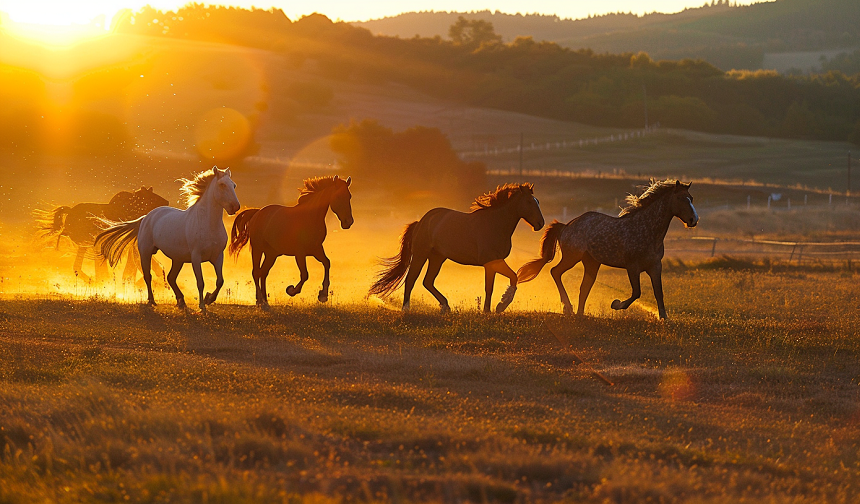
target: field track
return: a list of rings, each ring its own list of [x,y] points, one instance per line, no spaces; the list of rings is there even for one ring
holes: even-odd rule
[[[424,310],[407,315],[366,305],[278,307],[266,314],[248,306],[214,305],[209,314],[93,301],[7,299],[0,302],[0,502],[56,501],[237,502],[376,500],[453,501],[575,500],[589,502],[796,500],[851,502],[860,489],[860,415],[856,307],[834,305],[831,316],[815,315],[816,301],[826,291],[836,296],[849,296],[857,277],[840,273],[790,274],[709,271],[668,277],[667,284],[701,293],[710,284],[719,296],[669,303],[671,321],[660,323],[641,312],[571,320],[556,314],[521,312],[489,317],[468,311],[443,316]],[[610,386],[594,377],[595,370],[615,384]],[[757,306],[743,305],[746,296],[759,301]]]

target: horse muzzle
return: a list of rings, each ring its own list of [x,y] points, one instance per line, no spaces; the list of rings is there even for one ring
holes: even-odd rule
[[[533,230],[535,231],[539,231],[544,227],[545,223],[543,220],[541,220],[535,225],[533,225]]]
[[[688,228],[692,228],[696,227],[698,222],[698,218],[694,218],[689,222],[685,222],[685,226]]]
[[[353,219],[349,219],[348,221],[341,221],[341,225],[342,229],[348,229],[353,225],[354,221]]]
[[[229,208],[226,209],[227,213],[232,216],[236,214],[239,210],[241,206],[237,203],[234,205],[229,205]]]

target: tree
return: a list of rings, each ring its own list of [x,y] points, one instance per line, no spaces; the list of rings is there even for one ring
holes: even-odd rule
[[[449,29],[449,36],[456,45],[472,48],[477,48],[483,45],[492,45],[501,43],[502,37],[494,32],[493,23],[479,19],[469,20],[459,15],[457,22],[452,25]]]
[[[374,120],[367,119],[362,121],[334,127],[330,142],[331,148],[339,156],[338,160],[345,173],[389,191],[400,199],[426,199],[437,203],[446,201],[462,203],[464,199],[468,201],[484,189],[486,166],[482,163],[468,163],[461,160],[453,149],[447,137],[439,129],[420,126],[416,126],[398,133]]]

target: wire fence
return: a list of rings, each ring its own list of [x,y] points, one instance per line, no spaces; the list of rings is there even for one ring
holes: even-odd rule
[[[767,257],[783,259],[800,264],[803,261],[836,261],[860,259],[860,241],[826,242],[781,241],[718,237],[696,237],[688,238],[667,238],[664,242],[666,254],[671,256],[692,255],[700,257],[715,257],[719,255],[746,257]]]

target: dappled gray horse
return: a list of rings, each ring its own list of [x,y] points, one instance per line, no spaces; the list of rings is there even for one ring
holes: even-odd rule
[[[644,270],[651,279],[660,318],[666,318],[661,277],[664,248],[663,242],[671,220],[676,216],[688,227],[697,226],[698,218],[689,189],[691,184],[684,184],[679,181],[652,181],[640,196],[629,195],[626,200],[628,205],[615,217],[595,212],[587,212],[565,224],[555,221],[545,231],[541,244],[541,257],[527,263],[518,270],[519,282],[526,282],[535,278],[544,266],[554,258],[557,245],[562,249],[562,259],[550,271],[559,291],[565,314],[572,313],[572,306],[561,279],[562,275],[582,260],[584,273],[580,289],[577,315],[583,315],[587,298],[602,264],[627,270],[632,289],[631,297],[623,301],[615,299],[610,306],[616,310],[626,309],[641,295],[640,275]]]

